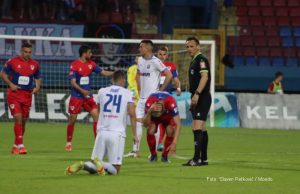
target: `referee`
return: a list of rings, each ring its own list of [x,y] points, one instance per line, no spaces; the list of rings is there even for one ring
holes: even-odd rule
[[[206,128],[206,123],[207,117],[212,101],[210,91],[210,84],[211,78],[210,71],[210,67],[207,59],[201,54],[199,40],[195,37],[190,37],[186,39],[186,48],[188,53],[192,58],[189,68],[189,90],[191,94],[191,99],[190,112],[191,110],[193,120],[192,123],[194,138],[194,150],[195,148],[194,157],[190,160],[182,166],[197,166],[208,165],[207,156],[208,138],[208,134]]]

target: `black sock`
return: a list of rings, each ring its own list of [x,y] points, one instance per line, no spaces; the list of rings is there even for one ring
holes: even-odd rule
[[[204,131],[202,131],[203,143],[202,141],[201,148],[201,158],[202,162],[207,160],[207,156],[208,140],[208,134],[206,130]]]
[[[200,140],[201,132],[200,130],[195,130],[193,131],[194,137],[194,155],[193,159],[194,161],[198,161],[200,158],[201,144]]]

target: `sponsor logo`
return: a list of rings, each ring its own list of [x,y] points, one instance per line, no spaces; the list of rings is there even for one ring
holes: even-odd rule
[[[34,65],[32,65],[30,66],[31,70],[34,70],[35,66],[34,68]]]
[[[92,65],[88,65],[88,68],[91,69],[92,69]]]
[[[18,67],[20,70],[21,66],[22,65],[17,65],[17,69]]]
[[[140,73],[141,76],[150,77],[150,73]]]
[[[9,105],[11,109],[14,109],[15,105],[13,104],[11,104]]]
[[[79,71],[82,71],[82,68],[79,68]]]

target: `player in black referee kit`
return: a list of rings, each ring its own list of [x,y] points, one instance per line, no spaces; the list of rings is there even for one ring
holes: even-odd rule
[[[182,165],[186,166],[197,166],[208,165],[207,156],[208,138],[208,134],[206,128],[206,123],[207,117],[212,101],[210,91],[210,84],[211,78],[210,71],[210,67],[207,59],[201,54],[199,40],[194,37],[189,37],[186,41],[186,48],[188,53],[192,58],[189,68],[189,90],[191,94],[191,101],[190,110],[192,114],[193,119],[192,123],[194,138],[194,150],[195,148],[194,157],[190,160],[186,163]]]

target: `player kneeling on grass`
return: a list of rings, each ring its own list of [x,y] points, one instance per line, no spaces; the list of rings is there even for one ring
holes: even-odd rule
[[[138,140],[136,133],[136,118],[133,97],[130,91],[124,88],[126,82],[125,79],[125,74],[121,71],[116,71],[113,75],[113,85],[99,90],[97,98],[97,103],[99,107],[100,114],[99,115],[99,120],[97,128],[97,134],[92,154],[91,161],[86,162],[80,161],[68,167],[65,172],[69,175],[71,175],[82,169],[87,171],[92,174],[99,173],[97,174],[103,175],[107,172],[113,175],[117,175],[121,167],[124,151],[126,132],[126,125],[127,113],[130,116],[134,141],[137,142]],[[103,162],[104,156],[108,157],[109,162]]]
[[[181,127],[181,123],[177,107],[176,101],[173,96],[172,96],[166,92],[157,92],[150,95],[147,100],[145,104],[146,115],[144,118],[143,122],[147,129],[147,140],[151,155],[149,159],[150,162],[154,162],[157,161],[157,155],[156,146],[155,133],[159,124],[163,125],[166,129],[166,136],[163,149],[161,161],[164,162],[169,162],[168,158],[168,154],[175,154],[177,141],[180,133]]]

